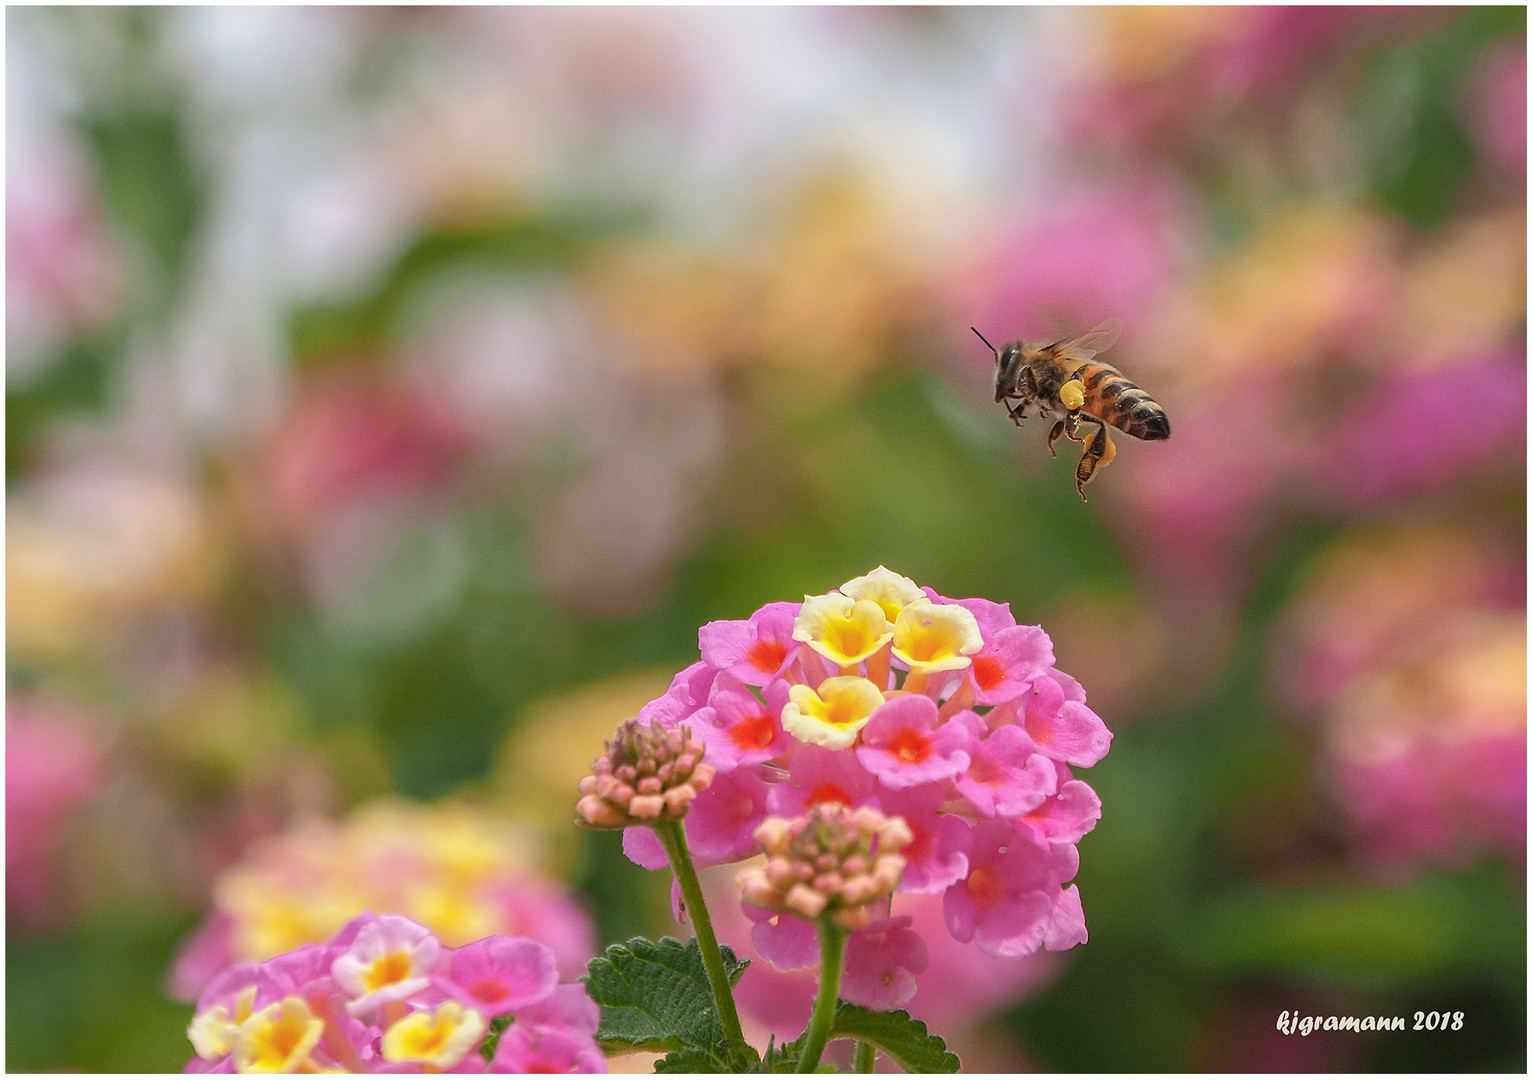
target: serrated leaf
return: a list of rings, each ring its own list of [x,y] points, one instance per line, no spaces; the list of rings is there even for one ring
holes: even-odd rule
[[[734,1071],[720,1062],[711,1052],[692,1048],[672,1052],[654,1064],[654,1073],[721,1073]]]
[[[714,1007],[707,977],[696,938],[684,944],[669,936],[654,942],[638,936],[625,943],[609,946],[604,955],[591,960],[584,982],[601,1009],[601,1023],[596,1036],[605,1049],[621,1052],[632,1050],[663,1051],[699,1050],[724,1061],[717,1048],[723,1039],[722,1026]],[[726,972],[731,984],[736,982],[750,962],[738,958],[728,946],[720,946]]]
[[[960,1069],[960,1062],[957,1056],[948,1051],[942,1038],[929,1033],[925,1023],[912,1017],[906,1011],[875,1012],[840,1001],[828,1039],[853,1038],[865,1040],[883,1051],[909,1073],[957,1073]],[[786,1044],[775,1054],[769,1054],[766,1064],[766,1072],[795,1071],[802,1037]]]
[[[943,1039],[929,1033],[926,1025],[903,1010],[887,1012],[874,1012],[841,1001],[832,1025],[830,1038],[854,1037],[871,1043],[894,1059],[908,1073],[957,1073],[961,1067],[958,1057],[947,1050]]]

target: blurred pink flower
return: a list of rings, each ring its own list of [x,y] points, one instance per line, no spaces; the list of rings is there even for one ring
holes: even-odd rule
[[[879,1012],[904,1007],[916,993],[917,984],[914,976],[922,974],[929,965],[928,949],[922,937],[910,929],[913,919],[909,915],[896,918],[878,919],[853,933],[848,940],[840,996],[846,1001]]]
[[[41,705],[12,701],[6,711],[6,894],[8,912],[20,921],[43,921],[53,912],[56,901],[56,850],[59,830],[72,810],[98,789],[106,775],[101,745],[82,721]]]
[[[1403,866],[1427,860],[1462,864],[1485,850],[1509,853],[1520,863],[1526,856],[1527,741],[1525,732],[1464,737],[1428,734],[1391,756],[1378,760],[1341,759],[1332,764],[1334,784],[1353,831],[1369,860],[1387,866]]]
[[[1527,57],[1525,40],[1522,44],[1505,44],[1492,49],[1481,59],[1478,71],[1471,82],[1471,94],[1466,109],[1468,123],[1482,153],[1494,168],[1516,174],[1525,173],[1527,161]]]
[[[993,248],[975,269],[974,299],[963,303],[985,335],[997,344],[1018,338],[1051,340],[1083,331],[1112,316],[1134,322],[1151,307],[1184,265],[1189,226],[1181,192],[1166,180],[1142,180],[1049,200],[1022,220],[1000,229]],[[975,363],[991,360],[979,349]]]
[[[121,304],[123,292],[122,262],[77,158],[56,141],[13,141],[7,174],[5,241],[8,373],[16,377],[47,361],[49,352],[65,338],[94,330],[111,318]]]
[[[1435,494],[1454,481],[1496,476],[1515,489],[1523,488],[1527,406],[1527,369],[1524,354],[1508,352],[1469,359],[1462,363],[1381,376],[1374,382],[1366,401],[1357,401],[1330,425],[1330,436],[1313,451],[1307,488],[1318,502],[1342,513],[1388,500]],[[1455,400],[1473,401],[1472,420],[1443,404]]]
[[[297,399],[264,442],[260,470],[262,492],[280,526],[301,538],[322,527],[338,510],[362,498],[412,493],[432,489],[444,481],[470,448],[467,432],[443,396],[419,387],[393,385],[381,370],[333,370],[304,383]]]
[[[1523,615],[1477,615],[1464,617],[1438,635],[1437,647],[1361,677],[1344,689],[1325,716],[1329,773],[1349,831],[1366,861],[1387,869],[1404,871],[1428,864],[1465,865],[1486,854],[1497,854],[1519,865],[1525,864],[1527,777],[1526,624]]]
[[[1115,530],[1155,593],[1161,593],[1181,616],[1224,610],[1243,590],[1252,573],[1252,559],[1268,522],[1279,506],[1276,498],[1302,447],[1284,430],[1281,412],[1276,414],[1259,378],[1252,376],[1236,392],[1189,404],[1192,408],[1175,412],[1176,437],[1153,446],[1154,454],[1120,454],[1105,482],[1115,484],[1112,501],[1105,506]],[[1232,447],[1232,432],[1240,433]]]
[[[1298,709],[1321,710],[1351,682],[1371,671],[1387,668],[1422,649],[1432,650],[1466,617],[1477,614],[1521,612],[1524,608],[1527,578],[1520,534],[1516,542],[1470,524],[1379,527],[1361,532],[1328,549],[1306,575],[1303,591],[1281,620],[1274,675],[1283,696]]]
[[[499,937],[472,942],[456,952],[444,946],[425,926],[398,915],[362,912],[329,938],[258,963],[236,963],[217,974],[200,997],[187,1033],[196,1055],[187,1065],[187,1072],[347,1072],[490,1071],[605,1072],[605,1061],[594,1039],[599,1013],[581,983],[558,984],[549,950],[525,938]],[[515,1015],[488,1070],[480,1053],[490,1017]],[[494,988],[484,995],[469,994],[470,1006],[443,995],[440,985],[459,990],[447,972]],[[473,1006],[487,1000],[495,1011],[489,1014]]]
[[[169,979],[170,993],[182,999],[194,998],[218,971],[236,961],[261,961],[303,945],[328,940],[358,909],[397,911],[425,927],[451,947],[499,934],[531,938],[553,950],[562,977],[575,978],[594,951],[594,926],[570,893],[538,870],[530,836],[514,823],[461,803],[418,806],[386,799],[359,809],[342,822],[311,821],[286,833],[257,841],[239,864],[224,872],[215,884],[215,906],[207,921],[186,940]]]

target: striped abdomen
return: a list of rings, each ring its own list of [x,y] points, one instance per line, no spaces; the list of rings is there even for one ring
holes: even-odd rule
[[[1170,434],[1169,422],[1164,410],[1143,390],[1110,365],[1093,361],[1077,369],[1073,376],[1082,382],[1086,396],[1082,411],[1103,420],[1136,438],[1151,441],[1168,439]]]

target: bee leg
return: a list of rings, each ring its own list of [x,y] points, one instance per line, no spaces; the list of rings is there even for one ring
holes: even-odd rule
[[[1020,427],[1023,419],[1025,418],[1025,403],[1014,405],[1007,403],[1007,409],[1008,413],[1014,424]]]
[[[1057,453],[1055,449],[1055,443],[1065,429],[1065,420],[1060,420],[1053,425],[1048,437],[1047,444],[1051,457],[1057,457]]]
[[[1073,441],[1080,442],[1085,441],[1078,433],[1080,425],[1084,418],[1079,410],[1071,410],[1063,422],[1065,436]]]
[[[1099,423],[1095,435],[1086,444],[1076,470],[1076,478],[1077,488],[1083,503],[1088,501],[1083,488],[1093,477],[1099,465],[1103,467],[1110,462],[1115,455],[1115,449],[1108,434],[1107,424]]]

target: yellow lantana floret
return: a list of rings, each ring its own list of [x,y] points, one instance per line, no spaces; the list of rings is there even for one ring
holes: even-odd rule
[[[870,601],[880,605],[888,622],[892,625],[903,607],[918,600],[927,599],[926,595],[913,580],[895,573],[881,565],[867,574],[853,579],[840,587],[840,592],[856,601]]]
[[[302,1067],[322,1036],[324,1025],[323,1020],[311,1014],[308,1004],[300,997],[290,996],[251,1015],[240,1026],[235,1037],[233,1049],[233,1064],[236,1071],[243,1073],[282,1073],[295,1071]]]
[[[826,679],[817,690],[799,683],[790,688],[790,701],[784,705],[781,716],[784,729],[799,740],[833,749],[843,749],[851,746],[873,712],[884,703],[884,695],[874,683],[858,676],[843,676]]]
[[[464,1009],[460,1004],[448,1000],[433,1011],[419,1011],[411,1013],[390,1026],[383,1036],[381,1050],[384,1059],[391,1062],[415,1062],[441,1069],[450,1068],[460,1062],[478,1043],[486,1028],[485,1018],[476,1011]]]
[[[822,656],[841,667],[859,663],[875,653],[891,640],[892,629],[881,605],[870,600],[857,600],[837,593],[816,597],[807,596],[794,624],[793,639],[806,643]]]
[[[967,609],[957,604],[935,604],[926,598],[903,607],[895,623],[892,650],[895,657],[908,665],[913,675],[962,669],[971,663],[969,656],[984,647],[981,632],[974,615]]]
[[[232,1015],[229,1008],[223,1005],[216,1005],[197,1015],[187,1030],[187,1034],[198,1056],[207,1060],[218,1060],[232,1051],[240,1025],[251,1016],[257,987],[253,984],[244,989],[236,998]]]

